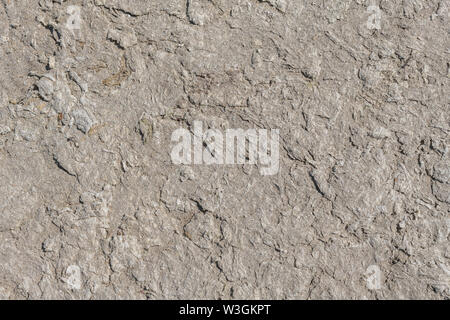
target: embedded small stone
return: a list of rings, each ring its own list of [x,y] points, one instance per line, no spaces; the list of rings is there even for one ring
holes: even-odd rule
[[[78,129],[84,133],[90,132],[89,131],[94,124],[95,122],[86,110],[82,109],[76,109],[72,111],[72,116],[74,120],[74,123]]]

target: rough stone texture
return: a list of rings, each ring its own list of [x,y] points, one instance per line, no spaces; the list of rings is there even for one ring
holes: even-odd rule
[[[450,299],[450,184],[449,23],[448,0],[316,1],[304,0],[58,0],[0,0],[0,297],[6,299],[201,299],[339,299]],[[177,166],[170,159],[171,132],[181,127],[190,128],[196,119],[213,128],[280,128],[280,173],[263,177],[255,166]],[[368,6],[374,4],[381,8],[381,29],[370,29]],[[380,289],[369,288],[367,269],[378,265],[382,275]],[[68,28],[69,6],[80,7],[80,30]]]

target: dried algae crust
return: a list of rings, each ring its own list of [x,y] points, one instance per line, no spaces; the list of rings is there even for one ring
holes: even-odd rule
[[[450,299],[450,175],[449,144],[450,140],[448,2],[439,0],[344,0],[340,1],[234,0],[54,0],[0,0],[0,299]],[[202,121],[205,128],[280,129],[280,171],[274,176],[262,176],[257,165],[174,165],[171,160],[171,134],[178,128],[192,129],[194,121]]]

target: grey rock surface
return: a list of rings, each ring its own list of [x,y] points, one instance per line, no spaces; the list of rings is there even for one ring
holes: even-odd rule
[[[445,0],[79,0],[0,0],[0,299],[450,299],[450,198],[449,3]],[[280,130],[280,171],[272,176],[261,175],[257,165],[175,165],[171,159],[171,134],[178,128],[191,129],[195,120],[210,128],[263,128]]]

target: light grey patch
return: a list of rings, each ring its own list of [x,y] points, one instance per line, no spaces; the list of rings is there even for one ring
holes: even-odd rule
[[[72,111],[71,114],[73,118],[74,124],[78,129],[84,133],[88,133],[91,128],[96,122],[94,118],[84,109],[79,108]]]
[[[52,98],[54,90],[54,82],[46,77],[42,77],[36,84],[41,98],[46,101],[50,101]]]

